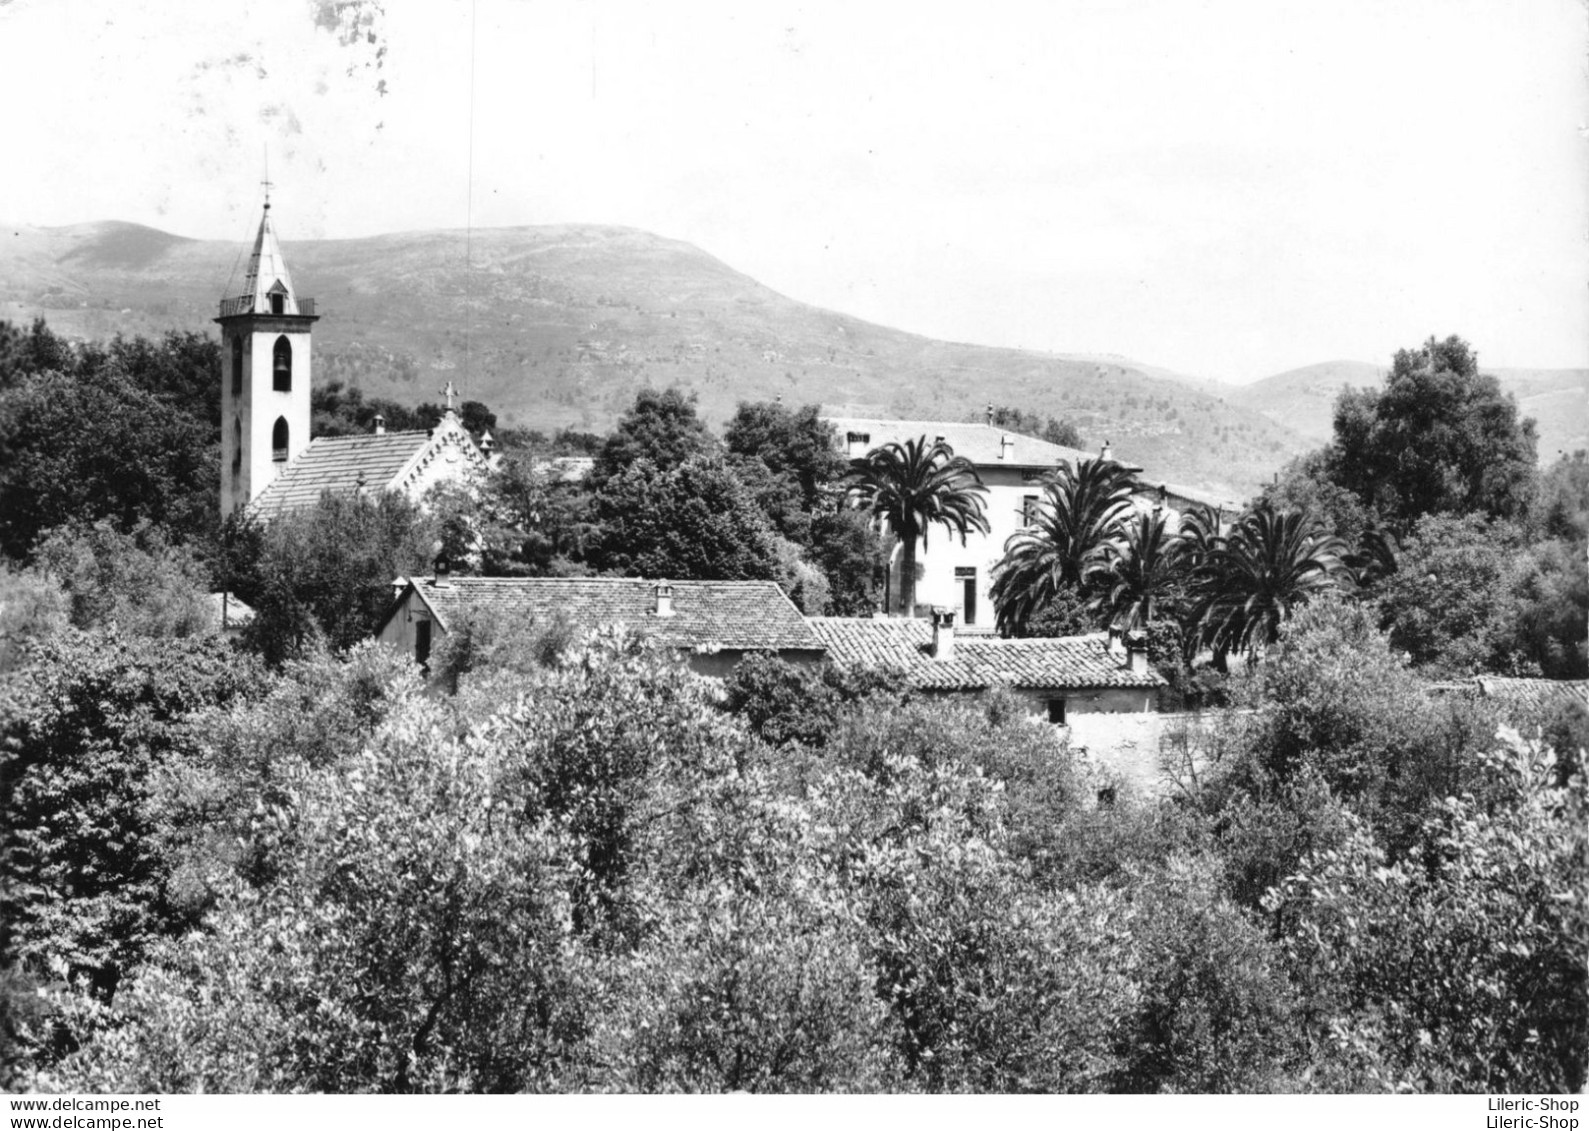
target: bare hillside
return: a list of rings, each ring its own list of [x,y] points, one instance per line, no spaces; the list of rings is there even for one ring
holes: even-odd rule
[[[740,399],[782,398],[935,419],[973,418],[990,401],[1075,420],[1090,446],[1110,439],[1119,455],[1143,464],[1154,477],[1240,498],[1310,441],[1206,382],[1192,383],[1122,358],[1054,355],[932,340],[796,302],[761,285],[691,245],[631,229],[591,226],[528,227],[474,232],[467,256],[463,232],[415,232],[344,241],[294,241],[285,216],[282,239],[299,293],[318,299],[316,378],[348,380],[375,394],[418,403],[451,377],[467,397],[489,402],[508,423],[545,429],[566,425],[603,429],[632,401],[637,388],[677,383],[698,393],[707,419],[720,424]],[[42,314],[61,332],[80,337],[207,327],[250,242],[195,241],[127,223],[99,223],[52,229],[12,228],[0,258],[0,315],[18,322]]]

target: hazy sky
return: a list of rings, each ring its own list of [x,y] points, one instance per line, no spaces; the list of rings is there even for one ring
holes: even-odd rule
[[[688,241],[791,297],[938,337],[1068,352],[1113,352],[1186,372],[1240,381],[1335,357],[1379,362],[1432,334],[1462,333],[1492,366],[1589,366],[1589,18],[1582,0],[1384,0],[989,3],[549,3],[533,0],[224,3],[211,0],[0,0],[0,94],[8,158],[0,175],[0,218],[39,225],[122,218],[197,237],[247,241],[257,220],[263,152],[268,142],[278,227],[285,242],[387,231],[579,221],[630,225]]]

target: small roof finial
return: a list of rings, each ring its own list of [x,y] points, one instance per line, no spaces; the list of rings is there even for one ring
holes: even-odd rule
[[[446,400],[446,409],[449,414],[455,410],[454,401],[458,395],[450,378],[441,392]]]
[[[270,208],[270,191],[274,184],[269,180],[268,161],[268,141],[264,146],[264,177],[261,183],[264,190],[264,210],[268,212]]]

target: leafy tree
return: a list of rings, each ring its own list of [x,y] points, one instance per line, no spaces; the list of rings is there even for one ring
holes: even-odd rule
[[[1131,1014],[1117,1037],[1116,1051],[1120,1064],[1108,1086],[1113,1092],[1194,1092],[1273,1091],[1299,1049],[1295,996],[1289,984],[1281,949],[1267,937],[1256,916],[1233,903],[1222,889],[1219,858],[1177,853],[1143,877],[1130,927],[1139,987]]]
[[[833,427],[820,419],[818,405],[807,405],[795,411],[773,402],[741,402],[723,435],[733,465],[753,488],[765,512],[782,535],[804,546],[811,543],[810,518],[823,503],[823,489],[841,479],[848,467],[837,449]],[[766,475],[760,485],[748,473],[757,464]]]
[[[1519,560],[1510,602],[1516,611],[1509,642],[1510,662],[1518,668],[1536,668],[1547,678],[1578,679],[1589,677],[1589,559],[1584,544],[1553,540],[1535,544]]]
[[[1564,455],[1541,476],[1538,496],[1533,515],[1543,537],[1581,543],[1589,539],[1589,453],[1580,448],[1570,456]]]
[[[1323,852],[1343,842],[1352,820],[1366,823],[1387,852],[1404,855],[1436,800],[1474,788],[1471,765],[1494,733],[1494,715],[1480,703],[1428,697],[1422,680],[1407,668],[1374,623],[1371,609],[1351,602],[1318,599],[1303,607],[1286,623],[1275,651],[1238,692],[1254,712],[1216,731],[1206,763],[1203,799],[1221,841],[1232,891],[1251,908],[1309,852]]]
[[[595,498],[595,513],[602,537],[591,557],[600,568],[645,578],[736,580],[775,579],[779,574],[779,558],[775,534],[746,488],[720,458],[699,457],[665,470],[642,458],[606,482]]]
[[[523,451],[505,454],[478,492],[478,514],[482,538],[480,570],[485,576],[562,576],[581,571],[579,566],[600,540],[601,530],[596,520],[594,499],[582,483],[564,481],[536,469],[532,458]]]
[[[1045,420],[1033,413],[1003,405],[991,406],[993,426],[1041,439],[1049,443],[1076,449],[1083,447],[1083,441],[1075,424],[1068,419],[1060,420],[1050,416]]]
[[[1496,378],[1480,374],[1476,355],[1464,340],[1452,335],[1442,342],[1432,338],[1419,349],[1397,351],[1383,390],[1345,390],[1336,403],[1334,440],[1327,457],[1331,480],[1352,492],[1398,532],[1424,514],[1448,511],[1518,519],[1525,518],[1535,490],[1536,433],[1531,419],[1519,420],[1514,398],[1501,392]]]
[[[1056,445],[1078,449],[1084,448],[1084,441],[1076,424],[1069,420],[1057,420],[1049,417],[1039,438]]]
[[[1507,523],[1490,521],[1479,515],[1428,515],[1418,520],[1403,544],[1397,573],[1383,582],[1378,593],[1383,622],[1395,646],[1406,651],[1414,663],[1436,675],[1457,676],[1511,668],[1510,648],[1517,612],[1512,596],[1522,550],[1520,530]]]
[[[161,853],[159,815],[152,801],[156,779],[168,765],[195,756],[186,720],[200,708],[230,701],[252,685],[253,675],[216,639],[156,640],[72,631],[42,642],[35,662],[24,670],[19,699],[7,713],[0,777],[5,882],[0,910],[0,964],[42,970],[62,962],[107,997],[156,936],[191,924],[170,891],[170,861]]]
[[[1094,569],[1105,562],[1105,545],[1116,538],[1131,504],[1135,481],[1126,467],[1112,461],[1089,459],[1063,465],[1045,482],[1033,525],[1013,535],[1006,543],[1003,557],[997,565],[991,595],[996,607],[998,627],[1006,634],[1020,635],[1027,624],[1066,591],[1079,592]]]
[[[864,513],[835,500],[832,506],[819,511],[813,518],[810,557],[823,572],[828,582],[829,614],[841,616],[867,616],[883,607],[885,596],[881,591],[883,572],[889,558],[891,548],[889,537],[878,532]]]
[[[128,339],[119,335],[112,340],[97,365],[99,371],[114,371],[126,376],[134,385],[159,397],[179,413],[193,418],[218,431],[221,424],[220,344],[216,339],[193,331],[168,331],[157,343],[139,336]],[[96,356],[98,347],[85,351],[88,357]]]
[[[841,713],[855,704],[879,697],[884,701],[900,701],[905,695],[904,674],[884,669],[848,669],[825,661],[819,668],[787,662],[772,654],[753,653],[740,662],[724,683],[724,708],[743,718],[753,733],[773,748],[796,741],[812,749],[826,745]]]
[[[1361,830],[1333,850],[1312,855],[1266,899],[1299,985],[1310,1004],[1319,1044],[1332,1054],[1322,1065],[1325,1088],[1474,1092],[1573,1092],[1582,1088],[1589,1041],[1589,1005],[1582,951],[1587,922],[1582,896],[1586,821],[1581,777],[1566,790],[1555,787],[1554,767],[1543,751],[1512,736],[1482,760],[1480,795],[1447,796],[1427,815],[1419,845],[1403,860],[1390,861],[1371,836]]]
[[[205,597],[209,578],[188,548],[170,545],[160,528],[142,523],[129,533],[120,533],[105,519],[92,526],[71,524],[49,532],[37,543],[36,566],[58,582],[69,599],[71,624],[84,630],[115,624],[131,636],[191,636],[210,630],[211,613]]]
[[[1273,483],[1265,485],[1254,504],[1266,501],[1274,510],[1309,512],[1319,517],[1335,535],[1350,545],[1356,545],[1373,523],[1373,516],[1355,491],[1342,486],[1331,479],[1330,452],[1326,449],[1319,449],[1294,458],[1281,469]]]
[[[167,946],[118,999],[118,1025],[59,1070],[69,1087],[201,1091],[511,1091],[547,1087],[557,1080],[564,1049],[578,1038],[586,995],[565,929],[557,830],[516,817],[526,809],[504,745],[461,744],[439,711],[414,697],[366,751],[342,763],[316,768],[289,761],[277,771],[290,803],[262,804],[264,822],[288,828],[297,849],[282,856],[280,873],[259,889],[233,880],[209,920],[209,929]]]
[[[126,531],[144,520],[166,526],[178,540],[196,537],[217,525],[219,502],[219,436],[203,417],[174,411],[166,399],[144,388],[119,370],[110,367],[82,378],[51,371],[28,375],[0,395],[0,551],[15,559],[25,557],[42,531],[73,521],[92,523],[107,518]]]
[[[1278,637],[1281,624],[1293,607],[1318,594],[1340,591],[1350,583],[1343,559],[1347,547],[1307,513],[1278,512],[1262,504],[1242,517],[1231,532],[1211,549],[1193,580],[1193,605],[1188,614],[1201,639],[1214,650],[1216,666],[1223,667],[1224,657],[1233,650],[1255,656]]]
[[[0,392],[20,383],[25,377],[44,372],[74,374],[78,366],[78,357],[72,345],[49,329],[44,319],[37,317],[26,331],[5,320],[0,320]]]
[[[484,402],[470,400],[461,402],[458,412],[462,426],[477,438],[483,433],[497,427],[497,417]]]
[[[707,456],[713,449],[715,443],[697,413],[695,394],[686,395],[675,385],[660,392],[647,388],[639,392],[633,405],[608,436],[597,454],[589,485],[597,491],[641,460],[645,460],[660,472],[667,473],[695,458]]]
[[[399,493],[384,492],[372,498],[327,493],[312,507],[281,516],[256,536],[236,534],[258,546],[257,558],[246,564],[247,573],[236,581],[239,593],[257,612],[242,636],[245,643],[274,665],[307,652],[320,642],[344,651],[371,634],[392,601],[392,580],[424,570],[431,563],[437,545],[431,523],[417,506]]]
[[[70,604],[67,594],[52,577],[33,569],[18,570],[0,561],[0,677],[22,666],[34,645],[68,627]]]

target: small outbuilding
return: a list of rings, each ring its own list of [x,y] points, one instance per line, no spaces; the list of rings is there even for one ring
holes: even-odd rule
[[[776,583],[769,581],[660,581],[626,578],[495,578],[439,576],[397,579],[397,597],[377,630],[376,636],[426,664],[432,649],[462,617],[472,612],[505,621],[562,622],[579,634],[618,624],[682,655],[694,671],[713,677],[725,677],[748,651],[771,652],[790,662],[813,663],[821,661],[824,647],[810,625]]]

